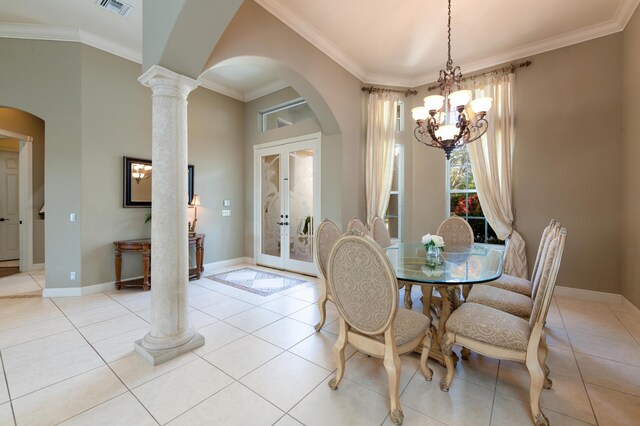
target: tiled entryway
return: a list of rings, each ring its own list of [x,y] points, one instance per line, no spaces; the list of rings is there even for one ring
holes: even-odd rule
[[[329,302],[327,326],[318,334],[312,326],[319,320],[315,303],[318,297],[317,280],[304,277],[305,283],[280,293],[265,297],[204,279],[190,282],[190,321],[206,339],[206,345],[154,369],[133,352],[133,342],[148,332],[151,292],[123,290],[75,298],[44,299],[36,298],[0,299],[0,425],[114,425],[368,425],[392,424],[388,416],[387,378],[380,360],[349,350],[345,379],[337,391],[331,391],[327,384],[335,369],[331,353],[337,331],[337,314]],[[543,391],[542,405],[552,425],[628,425],[640,423],[640,315],[621,306],[556,297],[548,319],[549,362],[554,388]],[[430,361],[435,380],[427,383],[419,371],[417,356],[402,356],[401,397],[405,415],[404,425],[531,425],[528,409],[528,378],[525,368],[519,364],[497,361],[474,354],[469,361],[461,361],[449,393],[441,392],[437,384],[445,369]],[[4,289],[23,290],[44,281],[41,275],[21,274],[0,279],[0,294]],[[239,267],[206,270],[205,276]],[[414,309],[421,309],[417,294]]]

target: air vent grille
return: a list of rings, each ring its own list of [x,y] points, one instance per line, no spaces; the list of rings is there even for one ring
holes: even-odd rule
[[[124,17],[128,16],[132,9],[132,6],[125,3],[120,2],[116,0],[97,0],[96,4],[105,9]]]

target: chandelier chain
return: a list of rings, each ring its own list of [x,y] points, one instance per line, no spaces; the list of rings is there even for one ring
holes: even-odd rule
[[[451,50],[451,0],[448,0],[448,64],[451,63],[452,65]]]

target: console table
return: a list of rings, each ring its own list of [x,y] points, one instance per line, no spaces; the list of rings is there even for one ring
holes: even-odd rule
[[[120,290],[123,287],[142,287],[145,291],[150,289],[150,269],[151,247],[151,238],[147,239],[127,240],[113,242],[115,249],[115,273],[116,279],[115,283],[116,289]],[[143,280],[138,279],[122,281],[121,277],[122,263],[122,251],[140,252],[142,254]],[[191,252],[191,247],[195,245],[195,267],[189,269],[189,279],[199,279],[203,270],[204,244],[205,234],[197,234],[189,237],[188,241],[189,245],[189,252]]]

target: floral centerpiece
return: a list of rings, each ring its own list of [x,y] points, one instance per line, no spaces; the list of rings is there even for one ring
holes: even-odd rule
[[[428,266],[433,266],[438,265],[442,263],[440,256],[440,251],[444,249],[445,244],[443,238],[440,236],[427,234],[423,236],[421,241],[425,248],[427,254],[426,257],[426,262]]]

